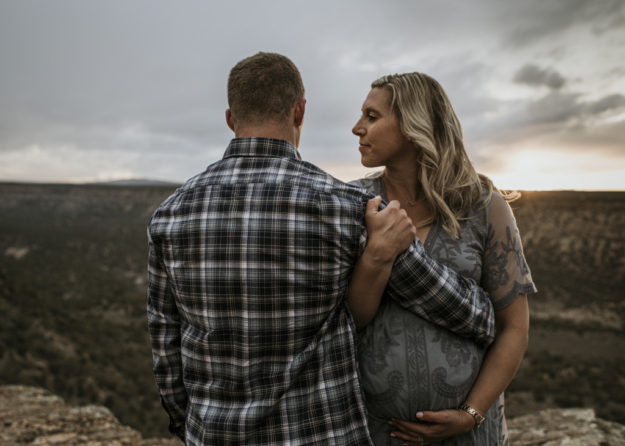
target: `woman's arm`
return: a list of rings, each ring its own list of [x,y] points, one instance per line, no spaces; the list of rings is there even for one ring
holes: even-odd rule
[[[524,293],[517,296],[511,304],[495,313],[497,332],[495,340],[488,351],[477,379],[465,402],[484,415],[510,383],[517,371],[528,345],[529,321],[529,311],[527,297]],[[400,420],[391,420],[391,424],[399,429],[391,435],[405,440],[410,444],[423,444],[419,438],[423,438],[428,442],[434,442],[470,431],[475,425],[475,419],[463,410],[419,411],[415,416],[420,422],[412,422]]]
[[[391,201],[385,209],[378,211],[382,198],[377,197],[368,201],[365,217],[367,226],[368,238],[367,244],[363,253],[356,264],[350,280],[347,302],[358,329],[364,327],[374,316],[378,308],[396,257],[410,246],[416,235],[416,229],[405,211],[401,209],[398,201]]]

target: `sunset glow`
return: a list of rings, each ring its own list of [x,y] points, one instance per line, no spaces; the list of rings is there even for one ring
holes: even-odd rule
[[[498,187],[505,189],[534,190],[554,190],[563,189],[586,190],[623,190],[623,178],[625,178],[625,166],[621,165],[606,166],[605,160],[597,159],[593,155],[576,153],[568,155],[561,151],[531,150],[525,150],[512,154],[507,165],[500,172],[496,172],[489,175]]]
[[[623,183],[625,176],[625,166],[615,164],[607,167],[605,160],[595,158],[592,154],[573,154],[565,155],[560,151],[536,150],[523,150],[512,154],[506,164],[501,171],[493,172],[482,170],[477,165],[477,170],[489,176],[494,182],[496,186],[502,189],[529,190],[624,190]],[[321,167],[336,177],[344,181],[351,181],[383,168],[370,169],[358,164],[322,164]]]

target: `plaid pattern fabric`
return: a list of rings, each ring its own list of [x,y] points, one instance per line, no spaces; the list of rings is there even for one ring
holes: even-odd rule
[[[241,138],[232,140],[223,159],[183,185],[156,210],[149,224],[148,319],[154,359],[154,371],[162,402],[170,417],[170,429],[185,439],[187,445],[248,444],[285,445],[370,445],[363,397],[358,383],[353,322],[346,306],[345,297],[350,273],[365,244],[364,210],[369,195],[362,190],[338,181],[316,167],[300,160],[295,147],[285,141],[261,138]],[[430,314],[461,334],[490,340],[494,333],[491,301],[471,284],[424,257],[422,246],[417,242],[399,258],[389,289],[392,296],[429,319]]]

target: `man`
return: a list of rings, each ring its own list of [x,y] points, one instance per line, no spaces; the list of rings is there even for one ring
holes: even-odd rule
[[[370,196],[360,189],[342,183],[311,164],[301,161],[298,150],[306,102],[300,74],[292,61],[278,54],[260,53],[239,62],[229,73],[227,123],[235,134],[222,159],[188,181],[158,207],[149,224],[149,266],[148,317],[154,360],[154,371],[163,404],[170,417],[170,429],[190,445],[243,444],[289,445],[328,444],[359,445],[370,444],[363,401],[357,377],[353,321],[345,304],[350,274],[359,257],[366,260],[362,269],[393,268],[388,293],[407,307],[449,320],[449,329],[489,342],[494,334],[492,305],[477,287],[428,259],[417,241],[397,257],[407,244],[394,228],[407,222],[395,204],[378,213],[376,200],[368,203],[367,218],[372,230],[367,244],[365,210]]]

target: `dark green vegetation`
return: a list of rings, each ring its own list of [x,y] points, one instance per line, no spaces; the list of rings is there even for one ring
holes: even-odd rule
[[[108,406],[122,422],[138,429],[147,436],[165,436],[167,431],[167,418],[160,405],[151,370],[151,357],[145,312],[146,292],[145,280],[147,257],[146,228],[150,215],[160,202],[174,190],[170,187],[62,186],[0,185],[0,312],[3,321],[0,333],[0,383],[18,383],[44,387],[60,395],[72,404],[98,404]]]
[[[73,404],[101,404],[110,407],[122,422],[141,430],[145,436],[166,436],[167,419],[161,408],[151,372],[151,358],[145,315],[146,225],[154,208],[173,191],[173,187],[32,185],[0,184],[0,312],[3,324],[0,333],[0,384],[16,383],[39,386],[52,390]],[[600,417],[625,423],[625,301],[625,193],[530,192],[513,205],[539,293],[531,298],[532,326],[530,350],[507,396],[509,413],[515,415],[542,407],[593,406]]]

